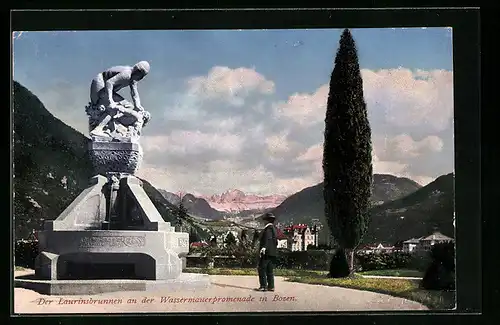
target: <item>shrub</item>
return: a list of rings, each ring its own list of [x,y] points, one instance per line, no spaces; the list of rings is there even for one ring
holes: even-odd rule
[[[434,245],[431,251],[431,257],[433,261],[439,261],[447,270],[455,272],[455,246],[453,242],[443,243]]]
[[[14,257],[15,265],[27,268],[34,269],[35,267],[35,259],[38,254],[38,240],[19,240],[15,242],[15,248]]]
[[[442,244],[437,244],[432,247],[430,254],[432,261],[430,265],[426,271],[421,283],[423,288],[430,290],[455,290],[455,250],[454,243],[440,243]]]
[[[390,253],[374,253],[370,254],[362,253],[356,253],[355,258],[356,264],[360,270],[365,271],[388,269],[407,268],[411,265],[412,258],[411,254],[407,253],[399,252],[394,252]]]
[[[345,251],[341,249],[338,249],[332,257],[330,264],[330,267],[328,276],[332,278],[340,278],[347,277],[350,273],[349,265],[346,256]]]
[[[427,252],[416,252],[412,254],[409,265],[409,268],[423,272],[425,272],[429,267],[432,261],[431,255]]]
[[[277,268],[290,269],[298,269],[321,270],[328,270],[329,266],[329,261],[331,257],[331,253],[321,250],[299,251],[287,251],[283,250],[278,253],[277,264]]]
[[[199,267],[204,268],[208,267],[209,261],[207,257],[201,256],[200,257],[196,256],[187,256],[186,259],[186,267]]]

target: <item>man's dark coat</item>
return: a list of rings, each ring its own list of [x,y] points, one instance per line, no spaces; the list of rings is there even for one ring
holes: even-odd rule
[[[260,245],[259,250],[263,248],[266,248],[265,252],[265,256],[277,257],[277,247],[278,243],[277,236],[277,231],[274,225],[267,225],[263,231],[260,237]]]

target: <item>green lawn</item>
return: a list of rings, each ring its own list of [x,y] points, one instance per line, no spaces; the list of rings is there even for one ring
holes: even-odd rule
[[[242,275],[257,276],[257,268],[201,268],[189,267],[182,272],[191,273],[201,273],[213,275]],[[275,269],[274,272],[276,276],[326,276],[327,272],[328,271],[299,270],[284,269]]]
[[[422,303],[431,309],[453,309],[455,305],[455,292],[435,291],[424,290],[419,288],[419,280],[397,279],[364,278],[357,274],[349,278],[327,278],[327,271],[296,270],[286,269],[275,269],[275,275],[287,277],[286,281],[311,284],[342,287],[375,292],[408,299]],[[203,273],[213,275],[248,275],[257,276],[257,270],[253,268],[237,268],[233,269],[227,268],[214,268],[210,269],[204,268],[186,268],[183,272],[194,273]],[[383,274],[372,274],[375,275],[390,275],[387,273]]]
[[[376,292],[398,297],[404,298],[422,303],[431,309],[453,309],[455,305],[455,296],[454,292],[436,291],[426,290],[419,288],[419,280],[397,279],[364,278],[360,277],[346,278],[332,278],[304,276],[302,277],[291,277],[286,280],[288,281],[302,283],[342,287],[361,290]]]
[[[362,275],[379,276],[384,276],[405,277],[423,277],[423,272],[417,270],[405,269],[388,269],[386,270],[374,270],[362,272],[358,273]]]

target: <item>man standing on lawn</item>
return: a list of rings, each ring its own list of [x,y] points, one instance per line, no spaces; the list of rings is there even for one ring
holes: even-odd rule
[[[261,218],[266,224],[264,229],[260,237],[260,242],[259,249],[260,255],[258,268],[258,272],[260,285],[257,291],[274,291],[275,288],[274,283],[274,270],[277,254],[277,231],[274,225],[276,218],[272,213],[267,213]]]

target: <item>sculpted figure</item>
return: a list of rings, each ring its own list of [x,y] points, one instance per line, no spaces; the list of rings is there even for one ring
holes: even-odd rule
[[[144,110],[140,102],[140,97],[137,88],[137,83],[145,77],[150,71],[150,64],[146,61],[140,61],[132,67],[128,66],[118,66],[112,67],[97,75],[92,81],[90,89],[90,104],[86,109],[90,119],[91,135],[132,137],[140,135],[141,128],[150,120],[150,114]],[[130,88],[133,105],[116,92],[127,86]]]
[[[105,107],[116,108],[117,102],[121,102],[125,99],[117,93],[121,89],[128,86],[130,87],[131,95],[133,101],[134,107],[138,109],[142,108],[140,104],[140,99],[137,87],[137,82],[143,79],[150,72],[150,64],[146,61],[140,61],[132,67],[128,66],[118,66],[110,68],[99,74],[92,80],[90,94],[91,104],[95,106],[104,105]]]

